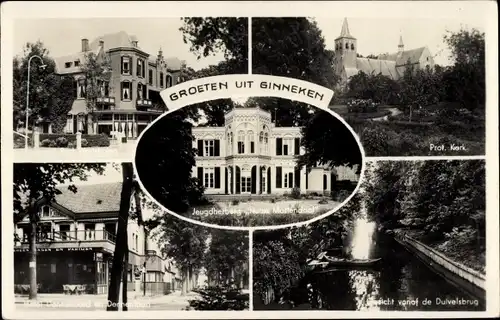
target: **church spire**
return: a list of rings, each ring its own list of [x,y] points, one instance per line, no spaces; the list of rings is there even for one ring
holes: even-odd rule
[[[344,18],[344,19],[341,31],[340,37],[343,38],[353,38],[350,33],[347,19],[348,18]]]
[[[398,53],[402,53],[404,50],[404,46],[403,42],[402,35],[400,35],[400,38],[398,46]]]

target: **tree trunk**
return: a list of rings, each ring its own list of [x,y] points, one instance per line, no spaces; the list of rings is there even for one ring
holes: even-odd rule
[[[186,268],[182,268],[182,273],[181,271],[182,277],[182,281],[181,296],[182,296],[186,295],[187,291],[187,273]]]
[[[107,311],[118,311],[118,304],[120,285],[122,274],[125,251],[128,247],[127,242],[127,228],[133,184],[133,168],[131,163],[122,163],[122,172],[123,182],[120,201],[120,207],[117,232],[115,249],[111,274],[111,279],[108,294],[108,302]]]
[[[29,215],[31,227],[31,230],[29,242],[29,249],[30,253],[29,260],[29,278],[30,284],[29,299],[33,300],[37,298],[37,251],[36,253],[37,245],[37,225],[36,216],[37,212],[33,205],[28,209],[30,210]]]
[[[187,292],[188,294],[191,290],[191,267],[188,267],[187,270],[186,282],[187,286]]]
[[[128,258],[129,254],[128,241],[128,234],[127,232],[123,235],[125,235],[125,242],[126,246],[125,250],[123,267],[122,276],[122,306],[122,310],[124,311],[128,311],[128,305],[127,307],[128,299],[128,294],[127,296],[128,290]]]

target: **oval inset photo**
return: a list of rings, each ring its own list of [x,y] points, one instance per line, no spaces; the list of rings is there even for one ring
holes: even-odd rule
[[[207,226],[228,229],[265,229],[285,227],[320,219],[334,212],[350,199],[359,186],[359,180],[364,168],[363,162],[364,152],[355,133],[342,119],[333,112],[299,102],[275,97],[253,97],[249,98],[220,99],[188,106],[165,113],[148,127],[139,138],[134,163],[138,178],[146,194],[170,213],[182,219]]]

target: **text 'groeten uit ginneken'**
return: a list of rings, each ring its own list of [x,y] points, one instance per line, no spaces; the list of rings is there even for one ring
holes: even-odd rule
[[[312,89],[291,84],[287,84],[265,81],[261,81],[256,85],[262,90],[279,91],[283,91],[306,96],[310,98],[320,100],[318,101],[323,101],[324,95]],[[214,82],[212,83],[207,83],[194,86],[180,90],[169,95],[170,101],[175,101],[184,97],[201,93],[222,90],[230,90],[230,83],[226,82]],[[252,89],[255,81],[251,80],[247,80],[245,81],[235,81],[232,85],[237,89]]]

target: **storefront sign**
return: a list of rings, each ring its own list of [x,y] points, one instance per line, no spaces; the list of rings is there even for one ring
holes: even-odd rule
[[[78,251],[91,251],[94,249],[90,248],[74,247],[76,248],[36,248],[36,251],[39,252],[59,252]],[[28,252],[30,251],[29,248],[14,248],[14,251],[17,252]]]
[[[333,90],[310,82],[292,78],[264,75],[235,74],[237,75],[223,75],[198,79],[181,83],[162,91],[160,94],[166,105],[169,110],[175,110],[181,107],[201,102],[225,98],[244,97],[268,97],[266,96],[278,97],[298,101],[325,108],[328,107],[333,96]]]

